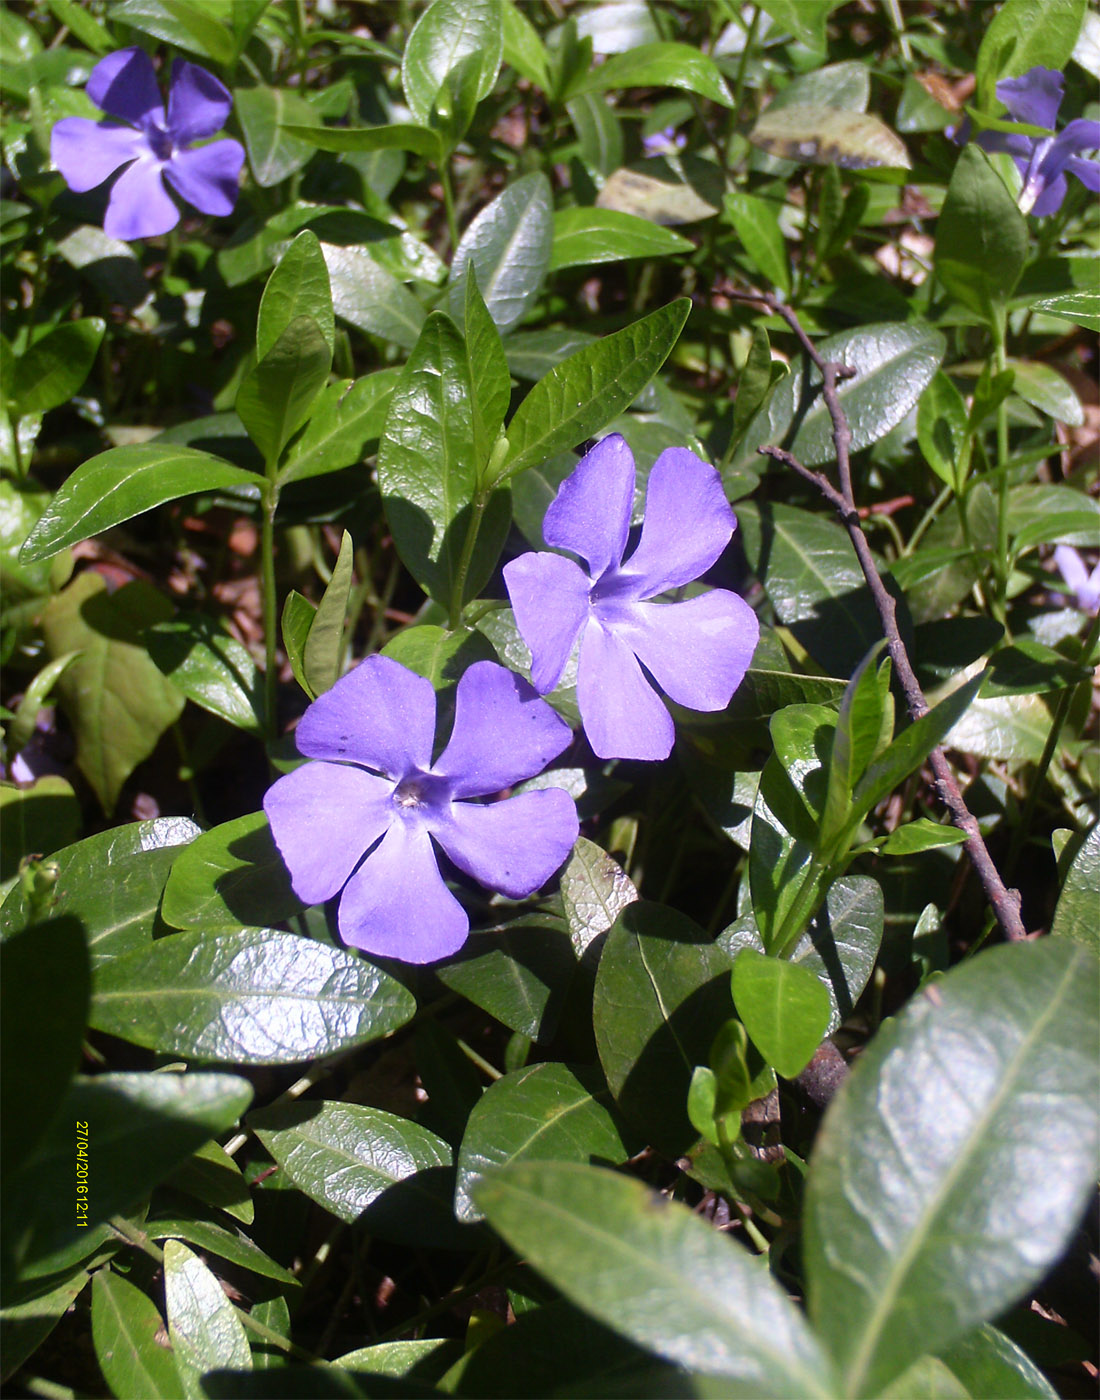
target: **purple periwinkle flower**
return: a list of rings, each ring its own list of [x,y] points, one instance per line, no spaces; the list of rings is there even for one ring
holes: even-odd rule
[[[642,137],[643,152],[648,157],[673,153],[684,148],[687,143],[687,136],[677,132],[673,126],[669,126],[661,130]]]
[[[615,433],[593,446],[560,488],[544,517],[543,536],[549,546],[571,551],[586,561],[587,569],[558,553],[528,553],[507,564],[503,572],[518,628],[532,655],[532,681],[541,694],[554,688],[579,640],[577,697],[585,734],[597,756],[658,760],[670,754],[675,735],[673,719],[643,671],[643,665],[670,700],[694,710],[724,710],[750,662],[760,633],[755,614],[737,594],[717,588],[682,602],[658,603],[650,600],[699,578],[723,552],[737,524],[716,470],[685,448],[667,448],[656,460],[648,480],[644,519],[638,545],[624,562],[631,522],[636,470],[629,446]]]
[[[1077,607],[1088,614],[1100,611],[1100,562],[1090,571],[1078,550],[1068,545],[1058,545],[1054,552],[1054,559],[1065,583],[1075,599]]]
[[[541,771],[571,740],[570,730],[524,680],[493,662],[474,663],[458,682],[453,733],[443,753],[433,762],[437,701],[431,684],[390,658],[374,654],[310,705],[295,731],[299,752],[314,760],[278,779],[266,793],[263,805],[297,895],[308,903],[319,903],[341,893],[337,922],[343,941],[366,952],[413,963],[429,963],[456,953],[468,937],[469,917],[442,879],[433,842],[464,872],[488,888],[516,899],[533,893],[564,863],[579,833],[574,801],[561,789],[535,790],[488,804],[472,800],[497,793]]]
[[[1042,217],[1057,211],[1067,192],[1065,172],[1073,173],[1092,193],[1100,192],[1100,161],[1084,158],[1084,153],[1100,150],[1100,122],[1079,118],[1070,122],[1060,133],[1038,138],[1016,133],[982,131],[975,140],[986,151],[1006,152],[1014,158],[1024,181],[1018,204],[1022,212]],[[1020,77],[1005,79],[997,83],[995,92],[1013,120],[1053,130],[1064,91],[1063,74],[1043,67],[1034,67]]]
[[[110,54],[95,66],[86,85],[89,98],[111,118],[98,123],[83,117],[64,117],[54,125],[51,137],[51,159],[72,190],[85,193],[125,166],[112,188],[103,227],[108,236],[129,240],[166,233],[177,225],[181,213],[165,188],[165,180],[183,199],[205,214],[225,217],[233,211],[244,154],[242,144],[230,138],[194,148],[191,144],[222,129],[232,108],[232,95],[218,79],[197,65],[181,60],[174,61],[166,112],[150,57],[136,46]]]

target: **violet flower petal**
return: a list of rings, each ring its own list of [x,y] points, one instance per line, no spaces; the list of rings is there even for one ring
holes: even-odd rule
[[[610,567],[621,561],[630,528],[635,478],[633,456],[625,440],[619,434],[612,434],[598,442],[581,460],[573,472],[563,483],[543,519],[543,537],[548,546],[571,550],[587,561],[591,578],[596,579]]]
[[[1037,217],[1044,217],[1055,212],[1061,205],[1067,191],[1067,183],[1063,174],[1059,174],[1048,181],[1040,181],[1040,190],[1032,205],[1028,208],[1025,200],[1021,202],[1021,210]]]
[[[433,962],[459,951],[469,933],[469,918],[443,881],[427,830],[398,819],[346,885],[339,904],[338,925],[342,941],[373,955],[421,964]]]
[[[139,47],[130,47],[107,55],[93,69],[86,86],[87,95],[95,105],[112,116],[144,128],[151,123],[161,124],[164,117],[163,103],[152,62],[148,55]]]
[[[1005,106],[1013,120],[1053,130],[1064,91],[1063,77],[1060,72],[1042,67],[1034,67],[1021,76],[1001,80],[996,85],[996,95]]]
[[[1031,159],[1035,143],[1032,138],[1018,133],[1008,133],[989,130],[980,133],[976,138],[976,144],[989,153],[1004,152],[1010,154],[1021,167],[1021,172],[1026,174],[1026,168]]]
[[[577,564],[561,555],[531,552],[505,565],[503,574],[518,629],[532,654],[532,683],[539,694],[546,694],[558,684],[578,636],[587,620],[590,581]]]
[[[244,160],[244,148],[236,141],[228,138],[198,148],[174,153],[163,169],[165,178],[188,203],[203,213],[224,218],[233,211],[238,193],[239,174]]]
[[[367,850],[382,836],[394,817],[391,783],[352,765],[310,761],[280,778],[266,792],[263,803],[276,844],[291,875],[293,890],[305,903],[314,904],[329,899],[342,888]]]
[[[151,155],[147,154],[140,157],[123,172],[113,185],[104,219],[104,231],[108,236],[126,241],[160,235],[174,228],[179,221],[180,211],[165,190],[161,174],[161,164]]]
[[[493,794],[537,773],[570,744],[572,732],[525,680],[495,662],[483,661],[470,666],[458,682],[454,723],[451,739],[432,771],[451,780],[454,799]]]
[[[80,117],[66,117],[56,122],[51,132],[50,151],[53,163],[74,192],[82,193],[97,187],[123,165],[148,153],[148,145],[142,133],[130,126],[115,126]]]
[[[1093,193],[1100,193],[1100,161],[1084,159],[1078,156],[1071,156],[1066,163],[1066,170],[1073,174]]]
[[[725,709],[746,674],[759,638],[759,623],[753,610],[735,593],[716,589],[678,604],[638,603],[619,605],[623,612],[616,615],[615,634],[630,647],[672,701],[692,709],[711,712]]]
[[[601,758],[665,759],[671,751],[675,735],[674,724],[666,708],[645,677],[633,652],[625,642],[603,628],[594,617],[585,631],[581,646],[577,694],[584,730],[594,752]]]
[[[427,770],[430,766],[435,726],[435,696],[431,683],[388,657],[373,654],[314,701],[299,723],[295,736],[299,752],[310,758],[354,761],[399,780],[413,769]]]
[[[620,572],[622,577],[637,580],[636,596],[650,597],[699,578],[723,552],[736,526],[734,514],[725,497],[718,472],[687,449],[674,447],[661,452],[651,471],[647,486],[645,512],[639,544]]]
[[[544,884],[569,856],[580,830],[574,801],[562,789],[547,789],[524,793],[490,805],[462,802],[453,803],[446,822],[432,823],[432,833],[453,864],[485,886],[515,899],[527,896]]]
[[[232,94],[212,73],[188,61],[176,59],[173,63],[167,110],[167,129],[176,145],[186,145],[197,139],[213,135],[222,129],[232,109]]]

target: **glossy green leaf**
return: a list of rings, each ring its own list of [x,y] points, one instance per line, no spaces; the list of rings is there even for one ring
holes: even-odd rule
[[[255,1213],[248,1186],[239,1167],[217,1142],[211,1140],[200,1147],[170,1178],[168,1183],[173,1189],[224,1212],[245,1224],[251,1224]]]
[[[576,131],[581,159],[591,168],[606,178],[622,166],[624,148],[621,122],[615,110],[602,93],[587,93],[570,99],[566,104],[566,109]]]
[[[112,960],[96,971],[91,1018],[95,1028],[158,1051],[206,1062],[240,1064],[284,1064],[319,1058],[388,1035],[411,1018],[416,1006],[409,992],[368,962],[327,945],[267,928],[205,928],[156,940],[150,947]]]
[[[819,51],[824,49],[826,38],[826,21],[831,11],[837,8],[841,0],[762,0],[760,8],[771,18],[780,29],[811,49]]]
[[[16,361],[14,376],[3,391],[10,405],[13,416],[42,413],[69,401],[82,386],[93,364],[104,334],[105,322],[96,316],[62,322],[33,343]]]
[[[250,1370],[252,1363],[247,1334],[235,1308],[217,1278],[203,1259],[177,1240],[166,1240],[164,1247],[164,1285],[168,1332],[178,1373],[188,1400],[197,1400],[205,1394],[199,1378],[206,1372],[219,1369]]]
[[[525,1162],[499,1168],[474,1188],[474,1200],[496,1230],[572,1302],[641,1346],[692,1371],[721,1376],[722,1394],[731,1397],[826,1397],[833,1394],[829,1363],[795,1308],[757,1260],[678,1203],[653,1193],[645,1183],[592,1167],[550,1162]]]
[[[437,970],[439,980],[515,1032],[540,1042],[552,1040],[576,966],[565,926],[551,914],[535,914],[517,918],[472,937],[459,955]]]
[[[846,689],[840,707],[829,760],[826,796],[822,813],[820,844],[825,845],[843,828],[851,803],[852,792],[873,758],[890,743],[894,730],[894,704],[890,689],[892,667],[889,658],[881,659],[881,647],[871,651],[854,674]]]
[[[153,937],[161,896],[168,873],[183,848],[200,834],[198,827],[187,818],[171,817],[119,826],[87,838],[58,853],[53,860],[59,874],[51,892],[50,916],[72,915],[83,924],[93,968],[96,962],[146,945]],[[0,935],[5,939],[30,922],[31,912],[25,891],[18,885],[0,907]]]
[[[715,1028],[729,1018],[731,1007],[728,976],[731,964],[728,954],[685,916],[656,904],[635,901],[623,910],[607,937],[596,975],[593,1021],[599,1055],[610,1088],[624,1114],[664,1153],[680,1154],[696,1137],[686,1114],[686,1099],[694,1066],[707,1062]]]
[[[18,482],[4,476],[0,481],[0,587],[3,593],[5,611],[21,599],[43,594],[64,582],[71,567],[71,556],[22,560],[20,554],[22,546],[51,502],[53,494],[31,480]]]
[[[402,79],[406,100],[416,119],[426,126],[435,106],[438,94],[446,79],[465,59],[473,58],[476,63],[477,77],[475,91],[478,102],[491,92],[501,63],[503,46],[501,0],[435,0],[418,20],[408,38],[402,61]]]
[[[107,30],[89,12],[85,10],[74,0],[48,0],[48,7],[59,23],[65,25],[82,45],[101,55],[111,51],[116,45]]]
[[[393,391],[400,374],[399,368],[393,367],[365,375],[354,381],[344,380],[328,385],[316,400],[305,428],[288,450],[277,476],[279,485],[322,475],[362,463],[371,444],[381,436]]]
[[[924,818],[918,818],[894,829],[879,850],[882,855],[905,856],[922,851],[960,844],[967,839],[965,833],[952,826],[934,822]]]
[[[165,886],[161,911],[165,921],[177,928],[243,926],[266,927],[280,923],[301,910],[302,905],[292,891],[288,872],[273,842],[266,817],[262,811],[226,822],[200,835],[188,848],[185,861],[176,861]]]
[[[108,1267],[97,1271],[93,1281],[91,1321],[97,1361],[115,1396],[154,1395],[169,1400],[183,1400],[184,1394],[171,1352],[157,1341],[165,1325],[156,1306],[142,1290]]]
[[[824,358],[848,365],[857,372],[839,385],[838,396],[852,431],[851,449],[855,452],[879,440],[906,418],[937,371],[945,353],[946,343],[941,333],[927,324],[916,322],[865,325],[824,339],[816,346]],[[758,446],[777,443],[789,449],[803,465],[820,466],[835,459],[831,419],[821,393],[821,378],[815,368],[808,373],[801,364],[779,382],[767,404],[752,418],[730,465],[735,469],[753,469]]]
[[[777,753],[768,759],[763,770],[754,805],[751,832],[749,873],[753,914],[767,952],[784,956],[824,898],[825,862],[815,856],[818,803],[808,803],[804,790],[809,784],[820,794],[828,750],[832,739],[832,716],[820,706],[802,705],[778,712],[793,721],[796,710],[805,742],[798,759],[785,766]]]
[[[503,61],[544,92],[548,92],[551,86],[546,48],[537,31],[514,0],[505,0],[502,9]]]
[[[449,305],[452,317],[459,322],[463,316],[466,296],[465,279],[467,267],[473,267],[484,302],[499,331],[504,333],[523,318],[538,297],[550,262],[553,233],[551,188],[545,174],[533,173],[511,183],[475,217],[461,238],[451,267]]]
[[[889,126],[873,115],[829,106],[792,102],[777,108],[773,104],[759,117],[748,135],[751,143],[774,156],[800,164],[834,165],[842,169],[910,168],[912,163],[904,143]]]
[[[45,1276],[91,1254],[108,1236],[107,1220],[146,1199],[154,1187],[206,1140],[231,1128],[249,1103],[253,1090],[244,1080],[229,1074],[106,1073],[73,1081],[54,1122],[25,1165],[6,1180],[3,1205],[8,1247],[22,1263],[25,1277]],[[89,1175],[87,1226],[74,1230],[77,1209],[58,1210],[58,1201],[75,1202],[75,1124],[87,1124]]]
[[[555,212],[553,220],[553,243],[548,270],[554,271],[569,267],[598,264],[636,258],[659,258],[694,251],[694,245],[687,239],[666,228],[634,215],[614,210],[583,207],[576,207]]]
[[[58,1109],[79,1062],[87,1018],[90,983],[89,963],[84,930],[77,919],[63,915],[31,926],[0,944],[0,1095],[4,1106],[0,1125],[0,1158],[6,1178],[24,1161],[41,1138]]]
[[[575,954],[580,959],[591,943],[610,929],[625,907],[638,899],[637,889],[616,861],[599,846],[583,837],[579,837],[569,860],[560,876],[561,897]]]
[[[178,718],[185,700],[181,692],[165,678],[151,660],[141,640],[147,628],[170,617],[172,607],[152,585],[138,579],[110,594],[104,576],[90,571],[80,575],[42,611],[41,624],[48,652],[54,657],[73,652],[80,653],[57,682],[57,691],[76,734],[78,764],[108,815],[113,811],[122,786],[137,765],[152,753],[162,735]]]
[[[374,1108],[339,1102],[287,1102],[250,1114],[248,1124],[294,1186],[346,1224],[361,1220],[374,1233],[406,1242],[438,1243],[444,1248],[459,1232],[451,1212],[453,1180],[451,1148],[440,1138],[411,1120]]]
[[[635,399],[671,353],[689,313],[690,303],[683,298],[572,354],[543,377],[526,396],[507,428],[509,454],[502,472],[509,477],[565,448],[572,448],[594,435]]]
[[[302,661],[309,688],[315,696],[323,693],[334,685],[340,674],[344,655],[344,634],[347,618],[347,608],[353,582],[354,548],[351,534],[345,530],[342,536],[339,554],[310,626],[303,650]]]
[[[187,698],[233,725],[248,732],[259,733],[263,730],[263,703],[262,686],[257,666],[247,649],[214,619],[197,613],[154,624],[144,635],[149,654],[159,669]]]
[[[1100,953],[1100,922],[1096,917],[1096,896],[1100,883],[1100,825],[1096,825],[1091,830],[1070,864],[1056,908],[1050,931],[1052,935],[1072,940]]]
[[[471,262],[464,277],[465,297],[463,325],[468,361],[477,371],[471,375],[474,415],[475,459],[482,472],[487,465],[509,407],[511,395],[511,381],[509,367],[500,333],[482,296],[476,266]]]
[[[943,746],[982,757],[1017,761],[1038,762],[1045,748],[1051,728],[1051,709],[1039,695],[1009,695],[976,698],[959,718],[945,737]]]
[[[732,982],[733,998],[739,1016],[757,1049],[779,1074],[788,1079],[796,1077],[810,1060],[823,1039],[832,1012],[828,992],[813,972],[793,962],[762,955],[751,949],[743,949],[734,963]]]
[[[267,353],[245,376],[236,397],[235,407],[250,436],[266,462],[274,464],[290,439],[304,424],[314,403],[327,381],[332,361],[332,350],[321,327],[311,315],[300,315],[290,322]]]
[[[451,632],[441,627],[422,623],[400,632],[382,648],[382,653],[429,680],[437,691],[452,689],[468,667],[478,661],[495,660],[496,656],[490,644],[480,633],[461,630]]]
[[[1034,407],[1056,420],[1069,426],[1083,426],[1085,419],[1084,409],[1076,392],[1066,378],[1051,366],[1038,362],[1009,358],[1007,364],[1014,374],[1014,392]]]
[[[178,1239],[260,1276],[274,1279],[286,1287],[292,1288],[298,1286],[294,1275],[271,1259],[250,1239],[238,1230],[230,1230],[204,1219],[181,1216],[146,1221],[144,1229],[148,1237],[155,1240]]]
[[[70,783],[62,778],[47,774],[27,786],[0,782],[0,881],[9,881],[18,873],[23,856],[47,856],[78,838],[83,824],[81,806]]]
[[[941,371],[934,376],[919,402],[917,413],[917,439],[925,460],[942,482],[957,491],[962,491],[969,459],[969,430],[967,410],[962,395],[948,376]]]
[[[347,247],[322,244],[329,273],[335,315],[356,328],[406,349],[414,348],[427,314],[420,301],[362,247]]]
[[[739,190],[727,192],[724,201],[724,211],[746,251],[764,278],[785,293],[790,291],[790,276],[786,246],[779,222],[779,205]]]
[[[310,316],[320,329],[331,352],[334,344],[334,331],[332,301],[328,272],[317,236],[312,230],[307,229],[297,235],[280,259],[267,282],[259,307],[256,337],[256,357],[261,362],[294,320],[301,316]]]
[[[1035,311],[1063,318],[1095,332],[1100,332],[1100,291],[1092,289],[1082,289],[1077,291],[1037,298],[1030,304]]]
[[[280,625],[283,644],[295,678],[311,701],[316,698],[306,675],[304,663],[304,652],[310,629],[316,614],[316,606],[295,590],[291,590],[285,600]]]
[[[1058,1393],[1035,1364],[1008,1336],[986,1323],[936,1355],[925,1355],[880,1393],[881,1400],[948,1400],[956,1395],[961,1400],[981,1400],[985,1397],[1002,1396],[1017,1400],[1057,1400]]]
[[[1042,694],[1076,685],[1090,678],[1091,668],[1070,661],[1059,651],[1028,637],[1022,637],[1013,645],[1000,648],[991,658],[981,691],[982,697],[1017,694],[1021,695]]]
[[[264,188],[275,186],[294,172],[302,169],[313,157],[317,147],[284,129],[289,125],[321,126],[320,117],[298,92],[259,84],[253,87],[238,87],[234,94],[235,111],[241,127],[252,173],[258,185]]]
[[[387,516],[397,549],[408,569],[434,599],[448,606],[457,588],[464,584],[464,596],[474,596],[494,567],[510,521],[510,504],[505,493],[493,493],[482,519],[469,571],[462,580],[462,555],[480,483],[475,448],[470,369],[465,345],[451,320],[440,312],[431,314],[399,380],[379,449],[378,472]]]
[[[353,152],[367,152],[390,149],[407,150],[436,161],[442,158],[442,149],[439,135],[427,127],[403,123],[364,127],[326,127],[285,122],[280,125],[285,136],[317,148],[338,153]]]
[[[235,50],[231,34],[217,18],[194,0],[163,0],[162,9],[185,30],[191,42],[187,46],[199,51],[219,64],[231,64],[235,59]]]
[[[483,1218],[470,1195],[475,1183],[493,1167],[514,1161],[553,1161],[618,1163],[630,1155],[610,1106],[610,1096],[598,1075],[557,1063],[545,1063],[524,1068],[491,1084],[472,1109],[458,1157],[455,1208],[457,1219],[468,1222]]]
[[[111,449],[83,463],[66,480],[40,518],[19,555],[23,562],[46,558],[70,544],[87,539],[167,501],[203,491],[236,490],[259,485],[259,477],[207,453],[184,447],[160,446],[156,442]]]
[[[655,42],[641,45],[610,57],[606,61],[591,69],[570,86],[569,97],[590,92],[602,92],[640,87],[671,87],[691,92],[729,108],[734,103],[720,70],[710,57],[693,46],[672,42]]]
[[[1061,1254],[1076,1226],[1092,1185],[1100,1136],[1097,1027],[1097,963],[1092,954],[1060,939],[992,948],[955,969],[879,1030],[831,1106],[816,1143],[807,1189],[804,1245],[811,1316],[839,1366],[847,1396],[873,1395],[925,1352],[939,1350],[1025,1295]],[[1057,1158],[1058,1172],[1037,1199],[1031,1163]]]
[[[997,79],[1023,74],[1033,67],[1042,66],[1058,70],[1064,69],[1076,43],[1087,8],[1085,0],[1007,0],[992,16],[983,36],[975,66],[979,102],[987,109],[995,99],[994,87]]]
[[[987,319],[995,315],[1017,285],[1026,260],[1029,244],[1027,222],[985,153],[973,142],[962,150],[955,168],[937,224],[934,264],[937,275],[950,294],[970,310]]]

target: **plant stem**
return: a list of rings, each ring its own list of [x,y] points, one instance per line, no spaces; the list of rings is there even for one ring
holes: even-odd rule
[[[999,606],[999,620],[1003,620],[1010,569],[1008,555],[1008,466],[1009,444],[1007,409],[1007,401],[1003,399],[997,409],[998,496],[997,549],[994,565],[997,583],[997,598]],[[994,362],[999,375],[1007,370],[1005,343],[1006,328],[1003,307],[994,310],[993,322],[994,344]]]
[[[273,478],[273,468],[269,468],[267,488],[263,495],[261,522],[261,546],[262,594],[265,656],[264,695],[264,716],[266,737],[272,742],[277,738],[277,670],[276,655],[277,633],[277,606],[274,549],[274,523],[278,500],[278,491]]]
[[[440,179],[443,193],[448,232],[449,248],[452,259],[457,248],[459,239],[453,189],[448,159],[442,159],[439,165]]]
[[[472,514],[463,545],[450,602],[449,617],[449,626],[452,631],[458,629],[462,624],[462,614],[465,598],[465,591],[473,555],[484,514],[488,503],[489,493],[485,487],[478,489],[472,503]]]

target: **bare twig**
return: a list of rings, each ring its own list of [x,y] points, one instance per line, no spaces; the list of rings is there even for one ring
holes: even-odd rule
[[[822,376],[824,401],[831,417],[840,484],[839,491],[822,473],[809,470],[783,449],[770,446],[759,450],[783,463],[812,485],[830,502],[845,525],[883,626],[887,646],[912,719],[916,720],[928,712],[929,706],[918,681],[896,622],[896,603],[883,582],[864,533],[852,488],[850,458],[851,430],[839,399],[838,384],[854,372],[847,367],[824,359],[806,333],[794,311],[765,292],[732,292],[738,300],[755,302],[785,320]],[[1008,940],[1019,941],[1029,937],[1020,914],[1020,894],[1005,885],[986,847],[977,822],[967,806],[943,749],[936,747],[929,757],[939,794],[957,828],[967,835],[965,847],[1003,932]]]

